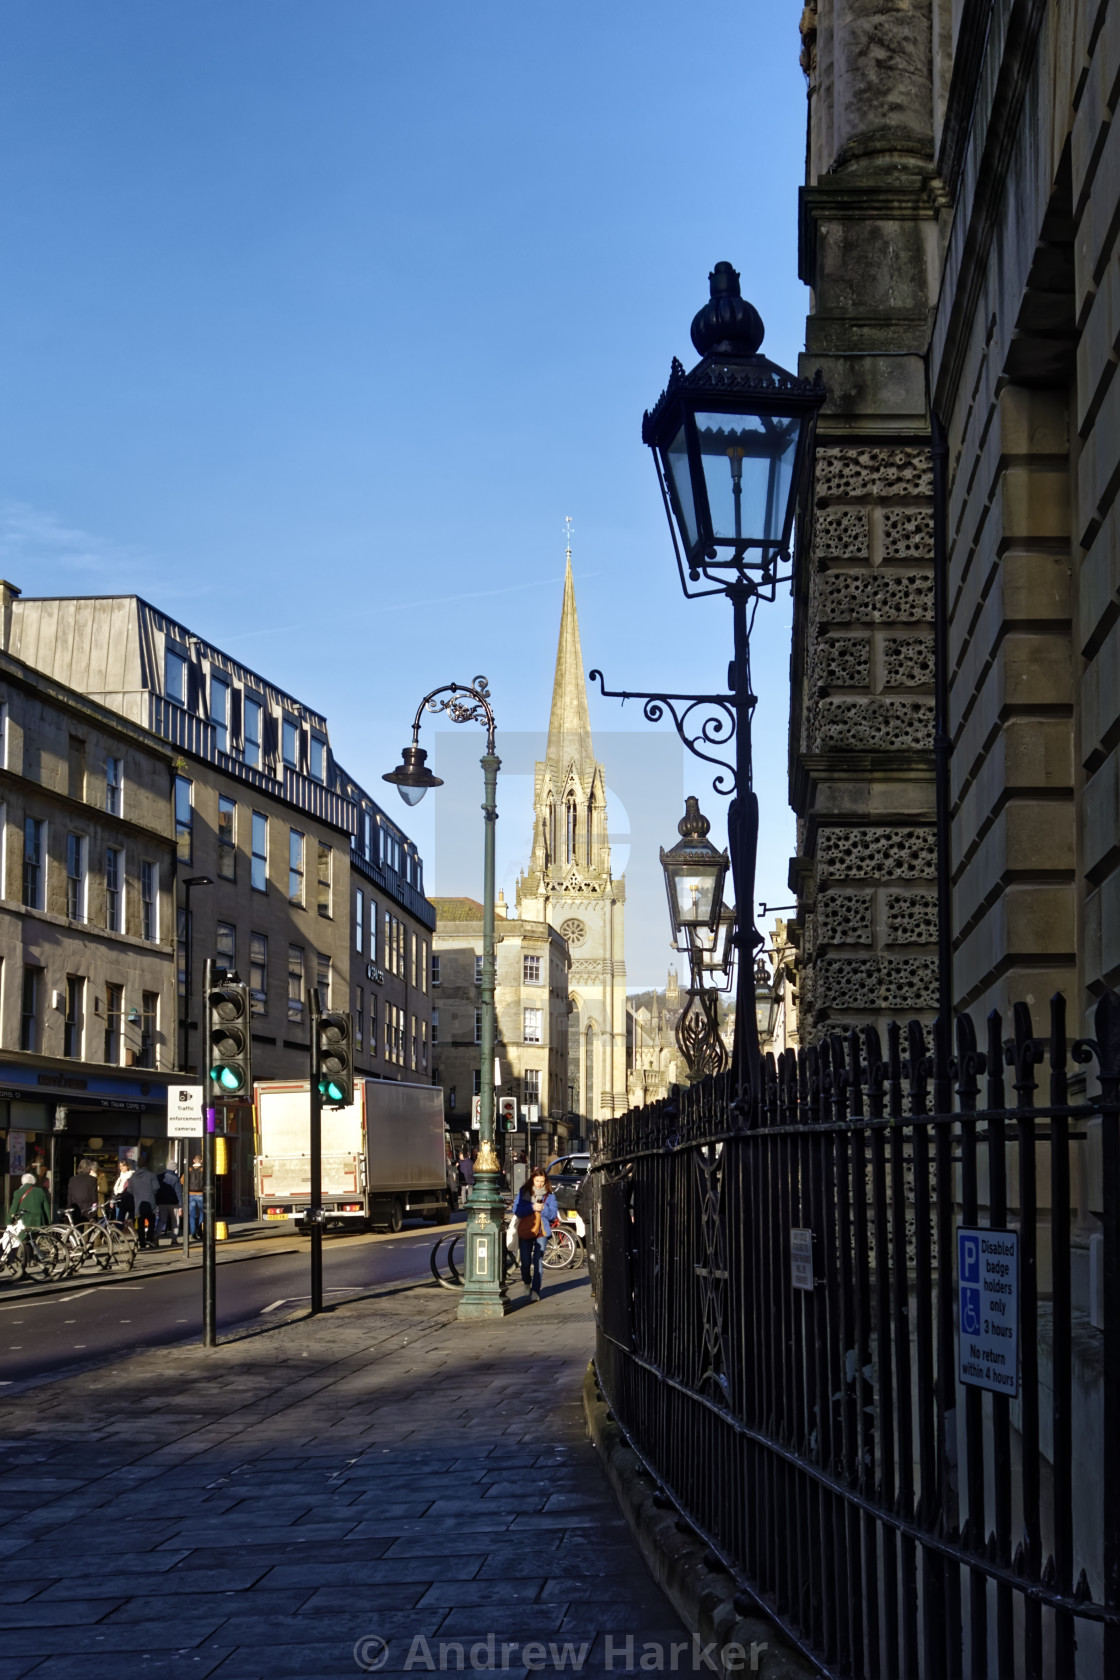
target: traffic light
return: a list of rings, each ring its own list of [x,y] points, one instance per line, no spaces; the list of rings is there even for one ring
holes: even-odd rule
[[[516,1097],[501,1097],[499,1101],[499,1116],[501,1128],[508,1132],[516,1131],[518,1120],[518,1107]]]
[[[351,1014],[339,1012],[324,1012],[316,1020],[316,1067],[314,1071],[322,1097],[329,1106],[350,1107],[354,1100],[354,1084],[352,1050],[353,1020]]]
[[[208,1017],[209,1090],[211,1100],[248,1100],[251,1087],[251,1064],[248,987],[234,975],[217,970],[212,972],[207,999]]]

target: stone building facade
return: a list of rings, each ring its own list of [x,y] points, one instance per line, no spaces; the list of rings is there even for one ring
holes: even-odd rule
[[[1120,975],[1120,700],[1115,679],[1120,567],[1115,495],[1120,447],[1115,372],[1120,313],[1116,224],[1120,163],[1113,111],[1120,42],[1117,0],[980,0],[884,7],[869,0],[821,0],[801,20],[810,109],[809,173],[801,204],[801,271],[813,290],[802,371],[822,370],[827,388],[795,606],[791,790],[800,828],[790,884],[798,894],[802,1023],[809,1038],[851,1016],[931,1015],[937,1003],[935,613],[940,611],[945,677],[951,1003],[980,1013],[1065,992],[1079,1028],[1095,996]],[[944,494],[935,501],[932,445],[943,441]],[[934,552],[943,543],[944,609],[935,604]]]
[[[558,1153],[577,1137],[567,1107],[569,1007],[567,943],[547,922],[508,918],[503,900],[496,909],[495,1055],[500,1076],[495,1083],[496,1097],[514,1097],[520,1106],[537,1105],[541,1129],[538,1140],[551,1153]],[[443,1089],[448,1128],[460,1136],[471,1131],[472,1100],[480,1091],[481,968],[483,945],[483,906],[470,898],[434,898],[437,919],[433,945],[432,993],[435,1078]],[[517,1148],[526,1141],[522,1131]]]
[[[24,598],[10,585],[2,585],[7,646],[23,660],[125,719],[170,755],[175,870],[167,876],[175,907],[178,1038],[174,1065],[198,1074],[206,958],[238,972],[251,988],[253,1077],[303,1079],[309,1074],[308,988],[317,985],[324,1005],[362,1010],[362,1046],[355,1065],[372,1076],[429,1080],[428,951],[434,916],[422,893],[422,867],[415,846],[333,758],[326,717],[139,597]],[[232,1116],[238,1139],[226,1196],[228,1211],[250,1208],[254,1198],[252,1112],[247,1104]]]
[[[627,1108],[627,1028],[624,935],[625,881],[612,875],[603,766],[594,758],[570,556],[568,552],[556,667],[545,760],[535,766],[534,841],[529,867],[517,884],[517,916],[545,923],[558,930],[570,949],[571,1014],[568,1107],[591,1122]]]
[[[0,651],[0,1147],[0,1189],[5,1205],[22,1168],[37,1165],[64,1185],[77,1153],[93,1155],[115,1171],[116,1152],[166,1134],[166,1083],[175,1065],[174,908],[175,854],[171,819],[172,753],[138,727]]]
[[[677,1043],[675,1034],[682,1007],[682,997],[676,970],[669,968],[665,989],[631,994],[627,1000],[628,1026],[628,1066],[627,1087],[629,1107],[640,1107],[666,1098],[672,1085],[688,1081],[687,1065]]]

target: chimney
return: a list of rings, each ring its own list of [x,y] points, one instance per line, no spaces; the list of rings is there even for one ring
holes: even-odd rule
[[[0,644],[5,652],[10,648],[12,601],[20,596],[21,590],[16,586],[6,580],[0,579],[0,609],[2,609],[2,640]]]
[[[495,914],[496,918],[507,919],[507,907],[504,898],[504,889],[499,889],[495,906]]]

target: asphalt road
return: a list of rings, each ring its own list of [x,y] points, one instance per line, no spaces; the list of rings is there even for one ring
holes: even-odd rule
[[[80,1274],[69,1291],[0,1301],[0,1392],[31,1379],[53,1376],[101,1362],[136,1349],[199,1339],[202,1326],[202,1269],[179,1271],[171,1268],[157,1273],[132,1272],[123,1282],[90,1283]],[[398,1235],[328,1236],[324,1242],[324,1291],[326,1304],[362,1289],[429,1277],[429,1258],[433,1244],[449,1228],[411,1224]],[[217,1304],[219,1332],[272,1313],[287,1314],[309,1304],[309,1243],[304,1239],[298,1253],[272,1254],[266,1251],[218,1264]]]

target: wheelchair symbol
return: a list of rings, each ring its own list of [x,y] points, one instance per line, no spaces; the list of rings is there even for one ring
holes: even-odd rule
[[[961,1327],[964,1332],[974,1335],[981,1333],[981,1291],[977,1288],[961,1287]]]

